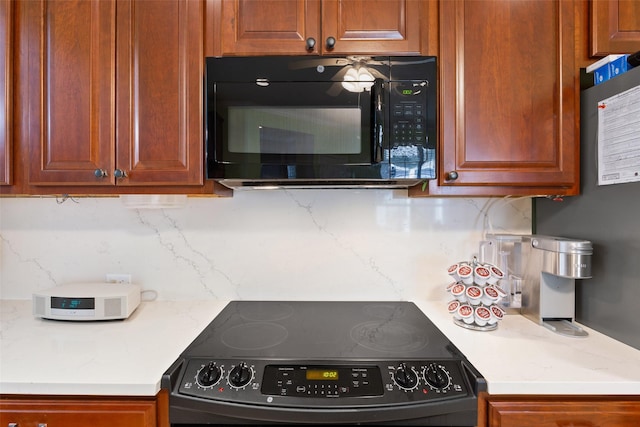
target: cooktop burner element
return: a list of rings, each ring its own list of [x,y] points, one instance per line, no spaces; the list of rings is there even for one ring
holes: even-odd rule
[[[170,419],[173,425],[201,423],[205,424],[308,423],[312,424],[387,423],[418,422],[423,425],[473,426],[477,421],[477,392],[485,387],[484,380],[439,330],[413,303],[395,302],[233,301],[228,304],[183,353],[163,377],[163,387],[170,390]]]
[[[288,335],[287,329],[283,326],[278,324],[265,322],[255,323],[240,324],[223,331],[220,342],[232,350],[263,350],[280,344],[285,341]]]
[[[401,322],[384,320],[386,321],[372,321],[356,325],[351,331],[351,338],[358,344],[370,350],[391,353],[410,353],[421,349],[426,345],[428,341],[426,333],[410,325]]]

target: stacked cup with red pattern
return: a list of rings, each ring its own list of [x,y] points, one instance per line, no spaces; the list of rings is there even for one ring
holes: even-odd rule
[[[498,304],[500,300],[506,296],[505,292],[500,286],[500,282],[505,274],[497,267],[491,264],[482,264],[475,261],[469,262],[459,262],[449,267],[448,273],[454,280],[446,288],[453,298],[448,304],[448,311],[453,315],[455,323],[461,326],[479,330],[494,330],[497,326],[497,322],[501,320],[505,314],[503,309]]]

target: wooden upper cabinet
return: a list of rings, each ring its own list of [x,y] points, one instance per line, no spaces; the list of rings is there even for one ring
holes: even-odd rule
[[[190,0],[134,0],[117,2],[117,87],[116,98],[117,124],[116,129],[117,153],[116,162],[117,168],[125,172],[126,177],[118,180],[118,185],[201,185],[204,179],[203,166],[202,75],[204,67],[204,39],[203,2]]]
[[[591,48],[591,56],[605,56],[609,54],[615,54],[634,53],[640,50],[640,0],[592,0],[590,4]]]
[[[427,17],[427,2],[412,0],[222,0],[221,11],[221,51],[213,54],[230,55],[313,54],[421,54],[421,17]]]
[[[177,0],[122,0],[118,1],[43,0],[24,2],[27,30],[29,63],[28,92],[30,165],[29,185],[98,186],[202,185],[203,181],[202,90],[204,10],[203,1]]]
[[[307,38],[317,38],[320,33],[320,0],[222,0],[221,11],[221,47],[223,55],[270,54],[285,54],[298,53],[303,54],[308,51],[306,47]]]
[[[54,184],[63,183],[109,185],[115,183],[112,172],[115,168],[115,107],[114,103],[115,87],[115,2],[57,1],[31,1],[19,3],[25,9],[24,32],[28,40],[28,135],[30,159],[29,184]],[[101,180],[96,179],[93,172],[97,170],[109,171],[109,178]]]
[[[325,0],[322,4],[322,48],[325,53],[348,54],[397,53],[420,54],[421,50],[420,28],[421,4],[426,2],[410,0]],[[329,49],[327,41],[332,36],[335,40],[335,47]]]
[[[12,0],[0,0],[0,111],[3,115],[0,119],[0,185],[12,184],[12,157],[13,135],[12,112],[13,92],[12,73],[13,67],[11,43],[13,26],[13,15]]]
[[[578,192],[579,174],[579,136],[576,118],[579,94],[576,82],[574,30],[574,1],[456,0],[440,2],[440,129],[438,182],[430,182],[430,194],[488,195],[511,194],[574,194]]]

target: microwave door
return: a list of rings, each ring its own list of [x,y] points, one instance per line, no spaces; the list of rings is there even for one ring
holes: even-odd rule
[[[257,179],[292,179],[355,178],[366,169],[372,178],[379,178],[379,173],[370,169],[381,158],[382,130],[382,92],[379,92],[380,111],[376,114],[375,110],[376,91],[351,92],[341,87],[341,82],[262,82],[257,83],[215,83],[214,105],[209,106],[208,137],[214,139],[213,144],[208,141],[208,147],[215,146],[215,162],[223,172],[216,178]]]

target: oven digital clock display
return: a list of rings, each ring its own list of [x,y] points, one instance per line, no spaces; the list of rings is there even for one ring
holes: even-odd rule
[[[383,396],[385,391],[379,366],[373,365],[295,365],[265,365],[261,390],[262,395],[268,395],[311,398],[331,398],[377,396]],[[198,369],[202,367],[202,363],[196,365]]]
[[[306,372],[306,380],[339,380],[339,375],[338,370],[331,370],[308,369]]]
[[[95,309],[95,298],[90,297],[88,298],[81,298],[59,297],[51,297],[51,309],[78,310],[91,310]]]

